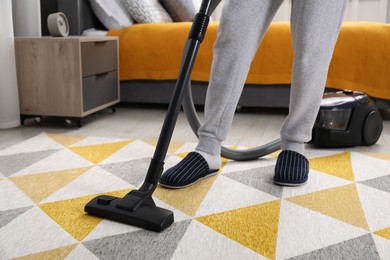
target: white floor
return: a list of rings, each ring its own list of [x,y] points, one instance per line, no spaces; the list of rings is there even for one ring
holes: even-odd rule
[[[147,140],[157,140],[166,114],[167,106],[129,105],[120,105],[114,114],[109,110],[102,111],[85,118],[81,128],[66,124],[63,119],[53,118],[44,118],[43,122],[38,124],[32,119],[27,119],[24,126],[5,130],[0,130],[0,150],[27,139],[43,132],[72,135],[94,136],[128,138],[135,138]],[[249,147],[258,146],[273,140],[279,138],[279,131],[284,119],[287,114],[287,109],[253,109],[245,108],[236,113],[232,126],[225,144],[230,145],[237,145]],[[356,147],[343,150],[377,152],[390,153],[390,110],[382,111],[384,129],[378,142],[374,146],[368,147]],[[181,112],[178,119],[172,139],[177,141],[196,142],[197,140],[188,123],[183,112]],[[199,114],[200,119],[204,118],[202,110]],[[308,146],[307,149],[313,149],[313,147]]]

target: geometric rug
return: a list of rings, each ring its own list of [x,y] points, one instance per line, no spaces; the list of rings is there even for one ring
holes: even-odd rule
[[[347,150],[308,150],[306,154],[310,162],[310,178],[306,185],[299,187],[280,187],[272,183],[273,171],[278,152],[253,161],[237,162],[224,159],[220,173],[185,189],[173,190],[158,187],[154,194],[154,200],[158,206],[173,210],[175,223],[163,232],[157,233],[95,217],[84,213],[83,207],[92,198],[99,194],[122,196],[142,184],[157,141],[144,140],[60,135],[42,133],[30,139],[0,151],[0,259],[330,259],[390,259],[390,154],[351,152]],[[177,164],[197,144],[172,141],[165,162],[165,169]]]

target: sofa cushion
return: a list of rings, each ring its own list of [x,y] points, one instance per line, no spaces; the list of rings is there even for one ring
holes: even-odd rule
[[[161,3],[165,8],[175,22],[192,21],[193,21],[196,11],[195,6],[193,0],[160,0]]]
[[[170,16],[161,4],[156,0],[122,0],[122,2],[132,18],[139,23],[164,23],[173,22]]]
[[[133,24],[133,21],[129,14],[122,4],[121,0],[90,0],[91,7],[95,14],[102,23],[107,29],[116,29],[129,26]]]

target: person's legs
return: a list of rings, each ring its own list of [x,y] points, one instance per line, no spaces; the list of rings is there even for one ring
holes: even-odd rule
[[[198,132],[199,138],[199,143],[196,149],[212,155],[220,155],[221,143],[226,139],[229,128],[230,129],[236,107],[244,85],[251,63],[259,45],[275,14],[283,0],[247,0],[243,1],[231,0],[224,7],[222,17],[219,28],[218,37],[214,46],[214,55],[209,86],[207,93],[205,107],[205,118],[204,123],[200,128]]]
[[[282,153],[276,166],[275,177],[279,180],[279,184],[283,184],[283,179],[287,182],[292,181],[302,182],[307,180],[308,167],[306,158],[300,156],[304,151],[304,143],[311,140],[312,128],[319,110],[325,86],[329,66],[333,53],[334,48],[344,15],[347,0],[292,0],[291,27],[293,42],[294,58],[290,102],[289,114],[284,123],[281,130],[282,150],[290,152]]]
[[[160,179],[160,184],[172,187],[184,187],[183,182],[188,183],[189,180],[199,180],[202,175],[208,176],[216,171],[210,171],[210,169],[218,169],[220,166],[220,158],[221,144],[226,138],[232,122],[235,110],[245,82],[251,63],[259,45],[276,12],[283,0],[229,0],[224,7],[218,31],[218,36],[214,46],[213,60],[209,85],[206,96],[205,111],[205,119],[203,124],[198,131],[199,137],[199,142],[195,152],[202,155],[201,158],[206,160],[208,169],[200,166],[191,168],[189,165],[199,161],[193,154],[182,163],[168,170]],[[184,178],[176,177],[186,175]]]

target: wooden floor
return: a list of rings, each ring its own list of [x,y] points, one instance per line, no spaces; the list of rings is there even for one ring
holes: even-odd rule
[[[82,127],[78,128],[72,125],[68,125],[63,119],[55,118],[44,118],[42,122],[38,124],[32,119],[26,120],[25,125],[20,127],[4,130],[0,130],[0,150],[27,139],[43,132],[72,135],[129,138],[135,138],[147,140],[157,140],[166,114],[167,106],[133,105],[120,105],[117,109],[116,113],[111,113],[111,110],[102,111],[85,118]],[[244,108],[237,112],[227,139],[224,144],[229,145],[236,145],[250,147],[261,145],[273,140],[279,138],[279,131],[288,111],[285,109],[254,109]],[[357,147],[345,149],[344,150],[380,152],[390,153],[390,110],[382,111],[382,116],[384,119],[384,129],[381,137],[376,145],[369,147]],[[182,111],[179,116],[172,140],[191,142],[196,142],[197,140],[186,120],[184,113]],[[204,112],[200,111],[199,116],[202,121]],[[310,145],[306,149],[314,149]]]

